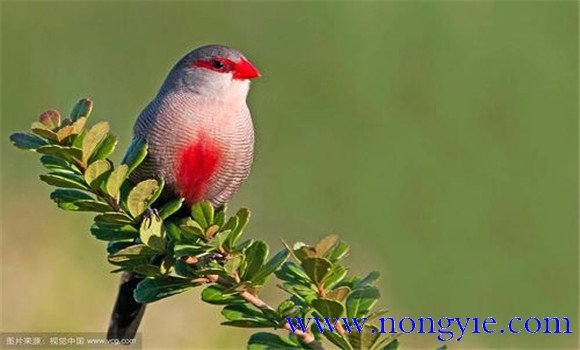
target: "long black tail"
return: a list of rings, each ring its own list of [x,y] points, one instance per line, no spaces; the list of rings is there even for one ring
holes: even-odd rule
[[[137,285],[142,279],[129,272],[124,272],[121,278],[118,296],[112,313],[107,334],[107,339],[133,339],[137,331],[145,310],[145,305],[135,301],[133,293]]]

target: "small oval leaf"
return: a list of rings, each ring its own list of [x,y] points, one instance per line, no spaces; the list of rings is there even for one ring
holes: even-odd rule
[[[10,135],[10,139],[13,144],[18,148],[26,150],[35,150],[40,147],[44,146],[49,144],[45,140],[38,136],[33,134],[27,133],[15,133]]]
[[[73,108],[70,114],[70,118],[74,121],[78,120],[79,118],[83,117],[87,118],[92,110],[93,104],[91,100],[85,98],[78,101]]]
[[[84,177],[86,182],[93,188],[98,188],[105,178],[108,175],[112,168],[112,166],[110,162],[106,160],[97,160],[89,165],[85,171]]]
[[[319,298],[312,301],[311,303],[314,308],[321,313],[323,317],[326,317],[334,319],[342,316],[345,310],[345,308],[342,303],[338,302],[338,301],[326,298]]]
[[[157,192],[159,185],[157,180],[153,179],[148,179],[150,180],[145,180],[137,184],[129,193],[127,200],[127,206],[130,214],[135,218],[139,217],[143,212],[147,209],[149,202]]]
[[[52,109],[42,113],[39,117],[39,121],[49,129],[53,130],[59,127],[61,123],[61,118],[60,113],[56,110]]]
[[[108,122],[103,121],[96,124],[86,133],[83,139],[82,144],[82,161],[86,164],[97,147],[101,142],[105,138],[109,131],[109,126]]]
[[[122,164],[111,172],[107,180],[106,185],[106,192],[114,198],[117,199],[119,198],[120,190],[121,186],[127,177],[128,169],[127,165]]]
[[[321,283],[324,278],[330,271],[332,264],[327,260],[323,258],[307,258],[302,261],[302,266],[307,275],[312,279],[312,281],[318,284]]]

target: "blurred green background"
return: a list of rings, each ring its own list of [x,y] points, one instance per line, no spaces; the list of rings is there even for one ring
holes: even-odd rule
[[[381,271],[382,302],[397,317],[494,317],[502,323],[515,316],[569,316],[572,320],[573,335],[466,335],[461,342],[451,342],[452,348],[577,348],[578,317],[577,154],[578,74],[578,2],[446,2],[376,3],[154,2],[1,2],[2,327],[4,331],[105,331],[119,279],[105,260],[104,243],[93,240],[88,231],[92,216],[61,212],[48,198],[51,189],[37,179],[41,168],[36,157],[10,147],[8,134],[26,128],[41,111],[52,107],[67,112],[76,100],[87,95],[96,102],[92,120],[107,119],[121,139],[115,159],[119,159],[129,140],[134,119],[157,90],[172,64],[190,49],[206,43],[224,43],[241,49],[264,75],[254,82],[249,99],[257,132],[257,151],[253,173],[230,207],[247,206],[254,211],[249,233],[279,248],[281,239],[313,241],[329,232],[337,232],[352,245],[351,261],[354,272]],[[238,348],[244,345],[250,331],[219,326],[219,308],[198,302],[198,290],[150,305],[142,326],[145,348]],[[403,337],[406,348],[435,348],[437,336],[416,334]],[[276,301],[280,294],[273,285],[263,296],[268,301]]]

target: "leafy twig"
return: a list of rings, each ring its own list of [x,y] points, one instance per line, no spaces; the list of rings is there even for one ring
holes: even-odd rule
[[[62,119],[58,111],[52,110],[41,114],[38,122],[33,123],[30,132],[12,134],[10,138],[16,147],[42,154],[41,161],[49,173],[41,175],[41,180],[57,188],[50,196],[63,210],[98,212],[90,233],[96,238],[107,242],[108,261],[117,267],[114,272],[128,271],[144,278],[134,291],[137,302],[150,303],[205,284],[201,299],[209,303],[223,306],[222,313],[226,319],[222,324],[236,327],[285,329],[291,332],[286,339],[276,334],[260,332],[252,335],[248,342],[248,349],[289,348],[322,348],[321,342],[324,338],[342,349],[398,349],[399,340],[379,334],[377,326],[367,322],[361,332],[346,333],[337,321],[337,332],[321,331],[316,328],[293,329],[287,319],[324,318],[377,318],[384,313],[372,311],[381,294],[374,285],[379,273],[373,272],[363,278],[348,275],[348,268],[341,263],[350,248],[335,235],[327,236],[312,246],[299,242],[284,248],[269,258],[269,247],[264,241],[240,239],[249,221],[250,211],[242,208],[228,218],[225,206],[215,210],[208,202],[195,203],[187,215],[182,214],[183,198],[178,198],[160,204],[157,200],[164,187],[163,179],[150,179],[134,184],[127,178],[146,156],[147,146],[144,141],[132,143],[121,165],[116,165],[108,158],[117,144],[117,138],[109,133],[109,125],[104,121],[85,129],[86,122],[92,109],[92,102],[85,99],[78,102],[68,118]],[[282,281],[279,287],[289,294],[275,309],[259,298],[259,291],[272,274]]]
[[[293,330],[288,323],[289,322],[284,322],[282,328],[294,333],[305,344],[310,345],[310,349],[322,349],[322,346],[315,339],[311,332],[304,332],[298,329]],[[266,310],[271,312],[275,312],[277,311],[258,297],[254,295],[247,291],[241,291],[238,295],[245,300],[258,308],[262,310]],[[226,288],[230,288],[234,286],[234,284],[227,280],[217,275],[209,275],[205,277],[210,282],[216,283]]]

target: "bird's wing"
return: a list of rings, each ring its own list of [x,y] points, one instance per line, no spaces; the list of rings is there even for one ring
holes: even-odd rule
[[[138,136],[134,136],[129,145],[121,162],[122,164],[126,164],[128,160],[128,156],[142,146],[143,143],[147,141],[143,138]]]

